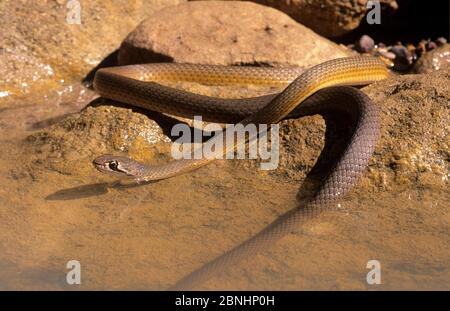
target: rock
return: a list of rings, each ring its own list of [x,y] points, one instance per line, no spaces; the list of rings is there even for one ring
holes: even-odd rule
[[[450,44],[446,43],[445,44],[436,48],[431,51],[424,53],[417,61],[414,65],[413,71],[417,73],[429,73],[435,71],[441,70],[445,70],[450,68]]]
[[[426,52],[427,48],[426,47],[428,42],[425,40],[421,40],[417,45],[415,52],[419,57]]]
[[[446,185],[450,155],[449,137],[450,133],[449,129],[450,119],[448,112],[450,108],[449,71],[442,71],[429,74],[397,76],[386,80],[375,83],[362,89],[381,109],[382,115],[382,135],[365,175],[361,184],[371,188],[382,190],[403,190],[408,187],[433,188],[444,189]],[[299,181],[303,180],[315,162],[322,149],[325,126],[321,117],[316,116],[295,120],[286,120],[282,122],[280,130],[282,144],[280,150],[280,168],[279,172]]]
[[[447,42],[447,40],[445,38],[441,37],[440,37],[436,39],[436,42],[438,46],[441,46],[446,44]]]
[[[143,114],[134,112],[128,108],[101,105],[97,107],[89,107],[79,113],[71,115],[58,123],[34,134],[30,135],[27,139],[28,146],[32,148],[35,156],[33,160],[36,164],[42,164],[49,169],[65,174],[82,174],[91,167],[84,165],[80,165],[81,161],[92,159],[96,156],[110,152],[127,152],[138,158],[151,159],[157,157],[161,150],[165,149],[170,141],[156,122],[150,119]]]
[[[375,43],[373,39],[367,35],[363,35],[357,42],[355,46],[356,50],[362,53],[367,53],[373,50]]]
[[[271,8],[249,2],[207,1],[209,2],[190,2],[161,10],[141,23],[123,42],[119,54],[119,64],[165,61],[233,65],[249,64],[256,65],[260,64],[278,66],[296,66],[307,67],[331,59],[350,55],[348,51],[329,41],[317,35],[312,31],[296,22],[285,14]]]
[[[435,42],[431,41],[429,42],[428,43],[426,47],[426,50],[429,51],[434,49],[437,48],[437,44]]]
[[[381,108],[382,114],[382,135],[372,161],[374,164],[371,178],[379,176],[383,183],[379,183],[374,178],[375,185],[398,189],[411,186],[418,187],[433,187],[445,189],[447,179],[450,156],[449,135],[449,129],[450,117],[448,113],[450,106],[450,91],[448,87],[450,80],[450,71],[424,75],[410,75],[400,76],[373,84],[363,89]],[[422,183],[421,179],[427,179],[430,175],[433,182]]]
[[[400,71],[406,71],[410,69],[414,59],[413,60],[413,56],[411,53],[404,45],[400,44],[396,44],[389,49],[389,52],[393,53],[395,55],[394,64],[394,69]]]
[[[354,29],[359,26],[360,22],[366,14],[367,10],[366,6],[367,0],[352,1],[344,0],[329,0],[321,1],[299,0],[254,0],[254,2],[273,7],[287,14],[302,24],[310,28],[319,34],[328,37],[336,37],[344,34]],[[381,0],[381,5],[396,11],[398,7],[396,0]]]
[[[388,51],[388,49],[384,47],[379,47],[381,48],[377,48],[374,54],[374,56],[378,56],[379,55],[389,60],[394,60],[396,57],[397,56],[393,53]]]
[[[14,1],[6,0],[0,2],[0,19],[2,23],[2,30],[0,44],[0,91],[2,95],[18,95],[31,92],[43,92],[64,83],[80,80],[95,66],[119,46],[125,35],[130,31],[142,20],[157,10],[166,6],[178,4],[186,0],[153,0],[149,1],[139,0],[132,3],[123,0],[111,2],[106,1],[71,1],[80,3],[81,24],[69,24],[66,19],[70,10],[67,6],[68,1]]]

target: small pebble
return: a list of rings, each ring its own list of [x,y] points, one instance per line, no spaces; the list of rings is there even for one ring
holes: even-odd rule
[[[395,54],[384,49],[378,49],[376,54],[374,55],[379,55],[384,57],[390,60],[394,60],[396,56],[395,55]]]
[[[419,57],[420,56],[424,53],[426,52],[426,47],[427,41],[425,40],[421,40],[417,46],[416,49],[416,53]]]
[[[447,41],[444,37],[440,37],[436,39],[436,42],[438,46],[441,46],[447,43]]]
[[[406,47],[402,45],[395,45],[391,47],[389,51],[395,54],[394,65],[394,69],[400,71],[404,71],[408,70],[411,66],[413,62],[414,58],[413,57]]]
[[[408,51],[412,52],[415,51],[416,47],[412,44],[407,44],[406,49],[407,47]]]
[[[417,59],[416,48],[413,44],[409,44],[405,47],[407,47],[407,49],[412,57],[413,61]]]
[[[367,53],[373,50],[375,43],[373,39],[367,35],[363,35],[356,43],[356,47],[357,51],[364,53]]]
[[[391,52],[395,54],[397,58],[402,58],[406,59],[410,58],[410,53],[406,47],[402,45],[394,45],[388,50]]]
[[[437,48],[437,44],[435,42],[431,41],[429,41],[426,46],[426,50],[429,51],[434,49]]]
[[[404,45],[401,41],[397,41],[394,45],[388,46],[382,42],[375,44],[374,40],[369,35],[364,35],[354,44],[348,44],[346,48],[362,53],[369,53],[374,56],[379,57],[384,61],[390,63],[390,65],[394,64],[393,69],[397,71],[407,72],[411,69],[414,62],[420,57],[428,52],[433,50],[447,43],[447,39],[443,37],[439,37],[434,42],[430,39],[422,40],[416,45],[409,43]]]

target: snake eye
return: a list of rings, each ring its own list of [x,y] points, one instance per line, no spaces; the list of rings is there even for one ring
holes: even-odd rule
[[[118,162],[116,161],[112,161],[108,163],[109,168],[114,171],[118,169]]]

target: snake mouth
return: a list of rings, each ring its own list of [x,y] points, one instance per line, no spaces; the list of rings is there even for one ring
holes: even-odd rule
[[[107,170],[108,162],[109,155],[103,155],[96,158],[92,161],[92,163],[96,169],[100,170],[101,171],[105,171]]]
[[[128,158],[106,154],[95,158],[92,162],[94,166],[98,171],[119,177],[123,178],[128,177],[134,178],[135,176],[129,172],[132,172],[128,166],[132,163]]]
[[[99,172],[104,173],[118,177],[123,178],[132,177],[134,176],[131,176],[126,172],[119,169],[114,169],[116,170],[111,169],[111,167],[109,163],[102,163],[92,161],[94,166]]]
[[[104,163],[97,162],[93,161],[92,163],[96,170],[97,170],[102,173],[108,173],[113,174],[113,171],[109,170],[107,165]]]
[[[119,165],[118,161],[114,159],[115,158],[111,155],[103,155],[96,158],[92,161],[92,163],[97,170],[104,173],[117,174],[125,174],[125,172],[123,172],[119,169]]]
[[[106,165],[93,161],[93,164],[96,169],[101,172],[107,172],[108,170],[106,169]]]

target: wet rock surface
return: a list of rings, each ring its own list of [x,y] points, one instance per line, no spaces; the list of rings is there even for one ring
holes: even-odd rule
[[[162,150],[167,152],[167,145],[170,141],[158,124],[141,113],[134,113],[131,108],[121,108],[112,106],[103,105],[96,107],[87,107],[82,112],[71,115],[60,122],[28,137],[26,142],[34,148],[32,153],[36,155],[34,159],[35,163],[64,174],[82,175],[91,169],[86,164],[98,155],[113,152],[126,152],[139,159],[153,159],[158,157]]]
[[[68,1],[58,0],[36,1],[32,3],[25,1],[0,1],[0,18],[2,25],[2,30],[0,48],[0,92],[6,92],[10,95],[21,95],[39,91],[43,92],[47,89],[56,87],[64,83],[82,79],[88,72],[118,47],[125,36],[142,20],[156,11],[166,6],[174,5],[184,2],[183,0],[119,1],[73,1],[81,4],[79,8],[80,24],[67,22],[68,20],[77,21],[76,7],[69,7]]]
[[[118,57],[120,64],[167,61],[229,65],[256,65],[293,66],[308,67],[326,60],[349,55],[349,52],[332,42],[319,36],[309,29],[297,23],[285,14],[271,8],[249,2],[235,2],[210,1],[206,2],[190,2],[174,7],[163,9],[140,24],[123,42]]]

